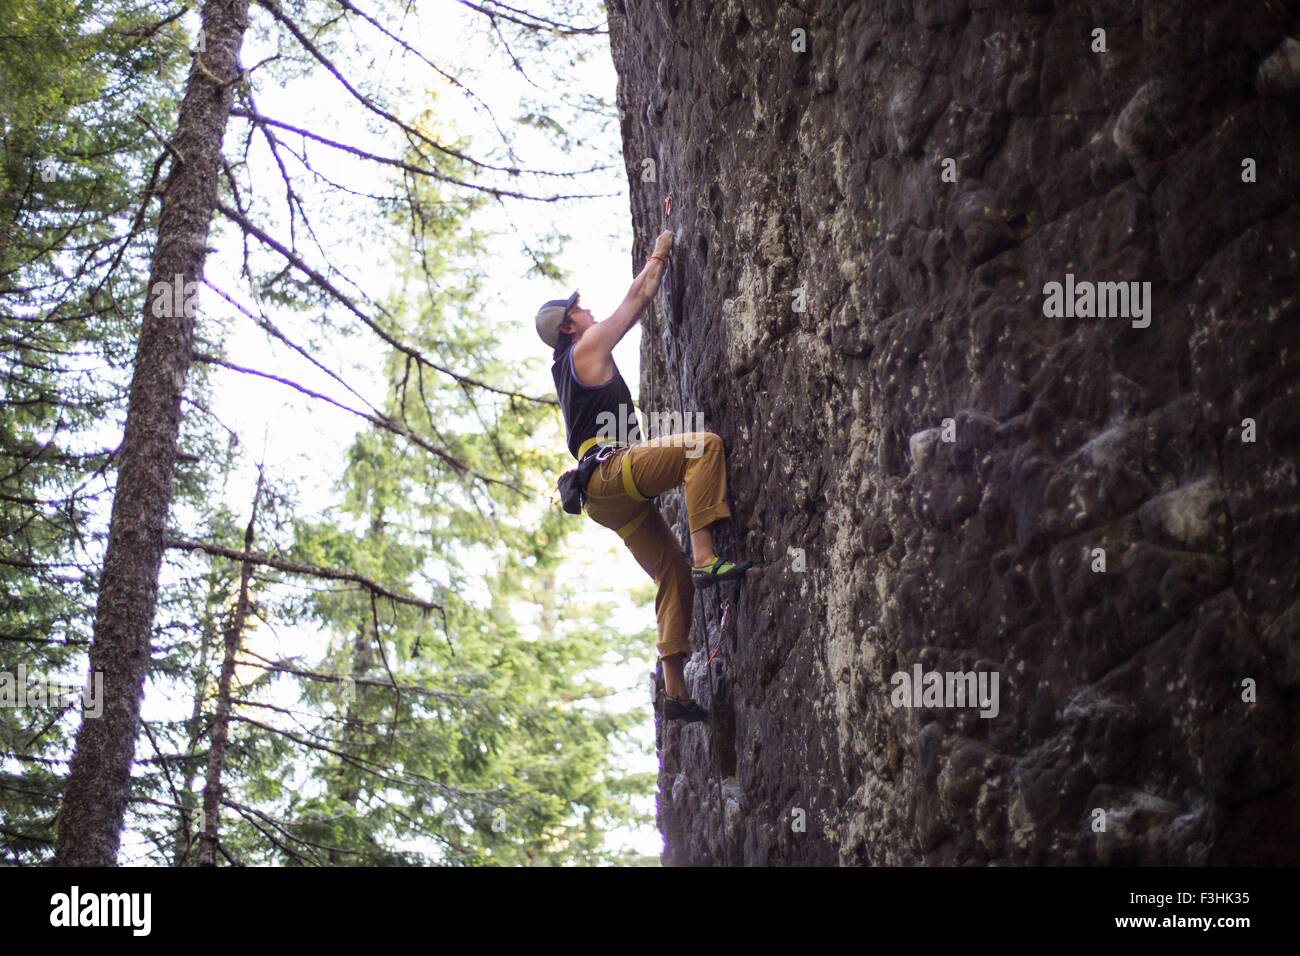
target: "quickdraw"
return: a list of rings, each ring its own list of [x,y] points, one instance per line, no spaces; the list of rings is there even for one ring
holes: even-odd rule
[[[729,616],[731,602],[724,600],[722,612],[720,619],[719,630],[719,638],[717,644],[711,651],[706,660],[706,669],[711,669],[711,665],[720,650],[722,646],[723,633]],[[707,628],[705,634],[706,648],[708,644]]]

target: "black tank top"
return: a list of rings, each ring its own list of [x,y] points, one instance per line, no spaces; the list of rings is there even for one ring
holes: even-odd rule
[[[605,382],[595,386],[588,386],[579,381],[572,363],[572,343],[562,342],[554,351],[552,374],[565,423],[568,448],[576,460],[583,441],[596,436],[603,441],[638,442],[641,437],[636,411],[627,385],[616,366],[613,376]]]

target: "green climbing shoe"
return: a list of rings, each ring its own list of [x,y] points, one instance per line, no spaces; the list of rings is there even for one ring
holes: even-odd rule
[[[665,694],[661,694],[662,712],[665,720],[681,720],[688,723],[706,720],[710,714],[691,698],[679,699]]]
[[[715,555],[714,560],[705,566],[692,566],[692,578],[696,586],[705,588],[714,586],[717,582],[738,578],[748,571],[753,565],[748,561],[737,564]]]

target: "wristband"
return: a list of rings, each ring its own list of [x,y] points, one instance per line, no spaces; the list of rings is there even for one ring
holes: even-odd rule
[[[647,262],[653,259],[657,259],[661,261],[666,263],[666,259],[664,257],[657,255],[652,255],[648,257]]]

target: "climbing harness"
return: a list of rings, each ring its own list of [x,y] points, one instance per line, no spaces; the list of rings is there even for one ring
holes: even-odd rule
[[[619,447],[624,447],[628,443],[618,442],[613,440],[602,442],[598,436],[586,439],[580,446],[578,456],[580,461],[585,458],[588,452],[594,448],[597,448],[598,454],[606,449],[615,449]]]
[[[621,474],[623,491],[608,495],[594,495],[585,491],[591,475],[598,465],[620,450],[632,447],[629,443],[611,440],[603,441],[598,438],[589,438],[582,443],[579,449],[579,465],[575,471],[580,482],[583,502],[589,499],[600,499],[621,497],[625,495],[635,501],[648,502],[632,519],[614,530],[625,541],[645,522],[651,511],[650,499],[640,493],[633,480],[630,454],[625,454],[621,463]]]

